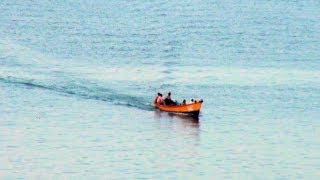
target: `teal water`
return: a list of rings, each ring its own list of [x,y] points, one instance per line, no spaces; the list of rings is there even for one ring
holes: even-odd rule
[[[91,1],[87,0],[75,1],[30,1],[1,0],[0,5],[0,179],[320,179],[320,173],[320,20],[320,2],[311,0],[293,1],[155,1]],[[174,99],[204,98],[204,104],[198,121],[188,117],[169,114],[154,110],[151,103],[157,91],[166,92],[171,91]]]

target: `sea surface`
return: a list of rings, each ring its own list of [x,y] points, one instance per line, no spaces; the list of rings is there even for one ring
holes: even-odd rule
[[[0,179],[320,179],[320,0],[252,0],[218,1],[212,0],[176,1],[148,0],[144,1],[114,0],[0,0]],[[189,117],[159,112],[152,107],[152,102],[157,92],[165,93],[172,91],[172,98],[178,101],[203,98],[204,103],[198,120]]]

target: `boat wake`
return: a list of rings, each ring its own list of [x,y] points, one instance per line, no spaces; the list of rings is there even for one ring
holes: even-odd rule
[[[136,85],[149,80],[142,75],[137,78],[137,75],[144,73],[139,73],[140,69],[138,68],[133,69],[126,66],[122,68],[111,66],[101,66],[90,63],[86,61],[70,59],[62,59],[56,58],[38,51],[30,47],[22,45],[9,39],[0,40],[0,59],[6,61],[1,61],[0,72],[0,83],[4,83],[25,88],[37,88],[69,96],[91,99],[108,102],[112,104],[119,105],[147,110],[152,110],[153,108],[150,103],[150,97],[145,97],[145,84]]]
[[[115,105],[120,105],[129,107],[138,108],[144,110],[152,110],[153,108],[150,103],[146,97],[140,97],[127,94],[118,93],[114,90],[92,83],[88,82],[80,82],[58,83],[54,83],[50,84],[34,80],[31,80],[13,77],[5,77],[7,78],[0,77],[0,82],[8,84],[14,84],[12,85],[28,88],[37,88],[54,92],[62,94],[69,96],[74,96],[82,98],[102,101],[109,102]]]

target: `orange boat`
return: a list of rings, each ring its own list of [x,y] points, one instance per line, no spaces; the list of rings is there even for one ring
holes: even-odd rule
[[[200,102],[193,103],[181,105],[172,105],[168,106],[164,105],[160,105],[155,103],[155,107],[163,111],[175,113],[183,113],[198,117],[200,112],[201,106],[203,102],[204,101],[200,101]]]

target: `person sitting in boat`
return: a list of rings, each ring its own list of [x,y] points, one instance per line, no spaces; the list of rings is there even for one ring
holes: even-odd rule
[[[184,99],[181,105],[186,105],[186,100]]]
[[[156,103],[159,104],[163,105],[164,103],[162,96],[162,94],[160,93],[158,93],[158,96],[156,100]]]
[[[171,98],[171,92],[168,92],[168,94],[165,99],[165,101],[164,99],[165,105],[176,105],[176,104]]]
[[[160,96],[160,93],[158,91],[156,98],[155,96],[154,104],[156,104],[159,96]]]

